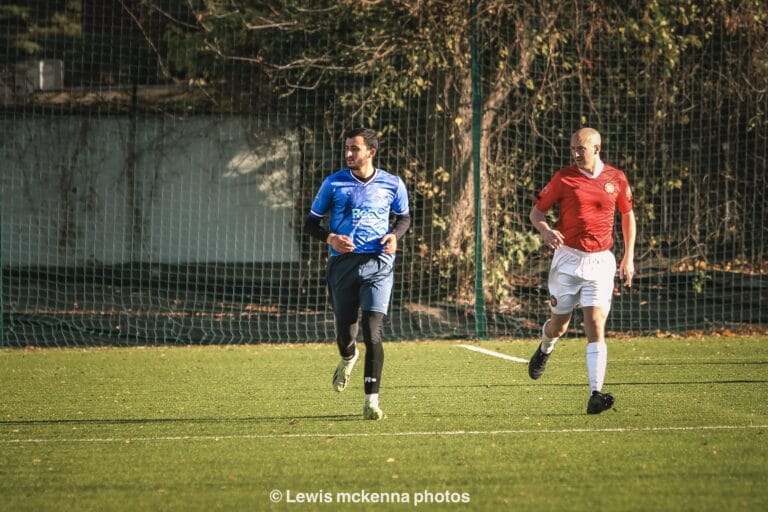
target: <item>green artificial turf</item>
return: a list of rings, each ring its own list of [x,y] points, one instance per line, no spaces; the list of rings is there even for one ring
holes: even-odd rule
[[[0,502],[3,510],[413,510],[670,510],[767,510],[768,502],[768,338],[762,337],[729,338],[609,340],[609,363],[605,389],[616,395],[615,409],[596,416],[586,416],[587,388],[583,339],[562,339],[539,382],[528,379],[526,365],[466,350],[457,342],[388,342],[380,403],[387,419],[377,422],[362,420],[362,357],[347,390],[340,394],[331,389],[331,376],[339,357],[331,344],[24,350],[0,350]],[[514,357],[529,358],[537,342],[496,340],[472,344]]]

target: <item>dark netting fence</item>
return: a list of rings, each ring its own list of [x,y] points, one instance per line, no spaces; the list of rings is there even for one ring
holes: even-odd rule
[[[302,233],[302,222],[322,178],[342,166],[343,131],[361,124],[378,130],[382,143],[377,165],[402,176],[409,190],[415,222],[400,247],[386,338],[397,339],[534,335],[548,313],[545,277],[551,256],[527,220],[534,196],[556,169],[569,163],[568,137],[586,124],[603,133],[603,159],[625,170],[633,185],[639,232],[636,255],[637,277],[631,290],[617,286],[608,331],[634,334],[718,330],[764,330],[768,320],[766,160],[768,156],[768,7],[762,2],[632,0],[597,6],[578,1],[278,0],[263,2],[239,0],[11,0],[0,5],[0,164],[1,289],[0,344],[52,346],[323,341],[335,338],[324,282],[325,247]]]

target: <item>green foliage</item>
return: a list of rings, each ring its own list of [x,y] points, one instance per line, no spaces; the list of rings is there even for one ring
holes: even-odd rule
[[[166,30],[164,37],[167,47],[167,60],[173,73],[184,77],[188,80],[211,77],[214,67],[215,58],[212,53],[202,40],[195,34],[191,34],[182,30],[176,25],[169,25]]]
[[[708,281],[711,281],[712,277],[708,275],[707,270],[697,269],[694,274],[693,278],[692,283],[693,288],[697,294],[703,293],[705,286]]]
[[[519,231],[511,223],[501,228],[501,234],[497,238],[499,245],[499,250],[494,253],[494,258],[486,265],[487,279],[487,287],[491,293],[491,299],[495,302],[502,302],[514,294],[511,277],[527,273],[525,266],[529,261],[530,256],[541,248],[543,242],[536,231]]]
[[[312,105],[296,114],[298,125],[316,127],[313,144],[332,146],[343,128],[358,121],[378,128],[400,175],[407,176],[417,208],[426,206],[431,213],[422,217],[424,242],[442,246],[426,248],[452,283],[471,296],[474,274],[465,270],[473,260],[474,219],[470,157],[479,151],[483,168],[480,199],[487,211],[483,253],[495,298],[504,298],[504,279],[512,280],[536,250],[527,219],[532,197],[557,167],[568,163],[567,141],[571,132],[587,123],[602,131],[607,159],[627,172],[633,185],[640,232],[638,241],[650,256],[673,258],[729,244],[754,261],[764,257],[765,226],[746,220],[752,191],[765,189],[764,157],[746,154],[741,148],[765,148],[768,80],[768,3],[762,1],[634,0],[598,3],[551,0],[484,0],[476,2],[477,19],[469,19],[471,0],[277,0],[269,3],[240,0],[147,0],[123,3],[113,12],[127,32],[127,47],[151,66],[118,59],[93,72],[141,83],[164,81],[213,85],[217,94],[208,94],[212,107],[242,112]],[[5,65],[30,56],[56,56],[68,50],[74,62],[88,62],[91,49],[83,42],[81,0],[33,1],[0,5],[0,33],[8,49]],[[471,142],[471,38],[476,36],[482,101],[480,148]],[[329,157],[318,168],[337,163]],[[724,133],[735,140],[721,141]]]
[[[529,210],[531,193],[544,184],[542,177],[528,183],[522,194],[498,183],[518,184],[507,170],[523,168],[547,177],[557,166],[542,166],[542,151],[567,164],[566,142],[572,130],[589,123],[603,130],[610,161],[626,170],[635,185],[641,244],[660,231],[669,237],[696,238],[692,233],[671,232],[662,226],[669,216],[655,201],[664,192],[675,194],[676,200],[686,201],[707,172],[691,162],[695,149],[663,146],[667,132],[677,129],[695,130],[703,124],[720,123],[717,104],[751,97],[749,119],[729,118],[725,124],[745,126],[759,138],[765,115],[762,97],[767,67],[765,22],[768,10],[762,1],[742,3],[652,0],[584,7],[575,3],[489,0],[477,3],[477,36],[484,104],[480,154],[486,169],[503,169],[492,174],[493,185],[482,187],[484,203],[501,205],[506,211]],[[431,0],[383,2],[284,0],[266,6],[239,0],[194,2],[163,24],[164,57],[177,80],[233,81],[238,69],[251,71],[243,87],[263,82],[276,103],[291,97],[332,96],[350,117],[381,128],[382,135],[402,145],[406,127],[392,120],[407,117],[416,101],[429,96],[422,130],[431,141],[448,136],[452,146],[447,160],[421,154],[418,146],[397,147],[397,162],[408,162],[400,172],[409,176],[418,201],[428,201],[433,212],[429,227],[449,241],[443,266],[459,252],[467,258],[472,230],[464,225],[474,214],[454,206],[466,203],[469,155],[472,150],[469,135],[470,1]],[[509,228],[487,230],[484,255],[495,261],[520,260],[513,234],[529,230],[525,216],[516,215]],[[496,140],[519,140],[539,150],[514,154],[491,143]],[[145,1],[143,8],[148,14],[171,11],[171,1]],[[710,95],[712,106],[703,106],[697,96],[702,89]],[[727,83],[714,79],[725,72],[733,75]],[[612,131],[611,126],[627,126],[628,134]],[[611,143],[620,136],[634,145]],[[578,115],[563,120],[562,111],[574,112]],[[737,46],[725,43],[735,38],[745,41]],[[343,125],[348,120],[330,119],[332,125]],[[715,224],[715,212],[705,222]],[[718,229],[720,238],[730,231]]]
[[[17,60],[32,57],[52,57],[51,53],[58,47],[65,47],[82,37],[82,0],[29,0],[23,3],[11,3],[0,6],[0,40],[7,50],[0,54],[0,64],[4,61],[12,63]]]

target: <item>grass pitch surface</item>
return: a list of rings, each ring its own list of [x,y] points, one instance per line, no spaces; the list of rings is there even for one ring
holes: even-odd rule
[[[583,340],[561,340],[540,381],[529,380],[526,365],[467,350],[452,342],[387,343],[381,405],[388,417],[380,422],[362,421],[362,356],[347,390],[340,394],[331,390],[331,377],[338,360],[334,345],[275,345],[88,349],[0,350],[0,502],[3,510],[494,510],[671,510],[768,510],[768,338],[734,338],[609,340],[609,363],[605,389],[616,395],[615,409],[593,417],[584,414],[588,397]],[[473,345],[515,357],[528,358],[537,346],[535,340],[479,342]]]

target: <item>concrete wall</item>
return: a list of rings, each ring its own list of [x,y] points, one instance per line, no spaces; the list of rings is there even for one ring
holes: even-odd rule
[[[118,264],[132,262],[173,263],[298,261],[301,254],[291,225],[299,175],[299,149],[297,132],[286,127],[261,123],[242,117],[145,118],[69,116],[42,119],[20,114],[16,119],[0,121],[0,208],[2,227],[2,266],[79,266],[85,263]]]

